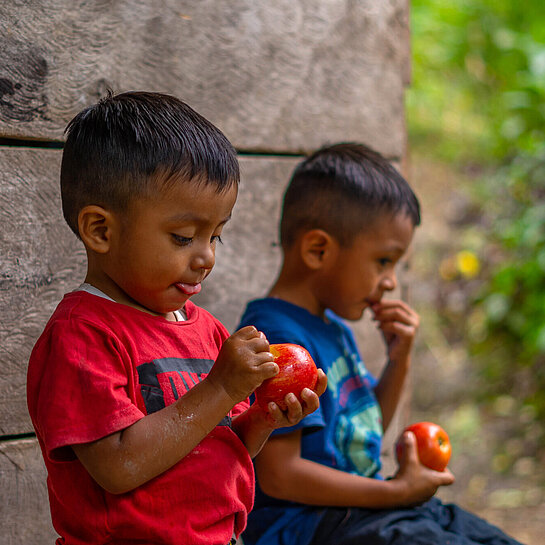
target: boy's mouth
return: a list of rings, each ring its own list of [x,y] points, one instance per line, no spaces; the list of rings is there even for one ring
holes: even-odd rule
[[[180,282],[175,284],[175,285],[180,291],[186,295],[194,295],[198,294],[201,290],[201,283],[189,284],[191,283],[182,283]]]
[[[372,309],[374,305],[380,304],[380,300],[381,299],[377,300],[366,299],[366,302],[368,306],[368,308],[370,308]]]

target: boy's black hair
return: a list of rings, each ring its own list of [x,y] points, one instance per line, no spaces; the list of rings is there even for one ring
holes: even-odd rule
[[[357,235],[380,215],[402,212],[408,215],[415,226],[420,225],[420,208],[419,201],[402,175],[379,153],[362,144],[354,143],[339,143],[334,145],[323,147],[305,159],[296,167],[284,196],[280,233],[281,243],[284,248],[290,247],[295,241],[298,234],[302,231],[316,228],[324,230],[335,237],[343,247],[349,246]]]
[[[179,99],[166,94],[146,92],[129,92],[115,95],[110,91],[107,96],[79,113],[71,120],[66,129],[67,137],[64,148],[61,169],[61,191],[63,214],[69,226],[78,237],[78,214],[83,207],[92,204],[123,212],[133,198],[146,196],[156,189],[160,179],[165,184],[180,180],[216,184],[219,193],[239,182],[239,165],[234,147],[219,129]]]

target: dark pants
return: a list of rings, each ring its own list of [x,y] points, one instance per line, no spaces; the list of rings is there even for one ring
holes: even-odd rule
[[[521,545],[521,544],[484,520],[452,504],[444,504],[436,498],[432,499],[420,506],[409,508],[385,510],[372,510],[353,508],[326,508],[310,545]]]

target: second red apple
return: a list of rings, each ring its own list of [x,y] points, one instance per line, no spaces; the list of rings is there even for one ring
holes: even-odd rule
[[[445,430],[440,426],[431,422],[418,422],[407,427],[403,432],[410,431],[415,435],[419,459],[422,464],[437,471],[443,471],[447,466],[451,456],[452,449],[449,437]],[[396,442],[396,456],[399,462],[401,458],[401,441]]]

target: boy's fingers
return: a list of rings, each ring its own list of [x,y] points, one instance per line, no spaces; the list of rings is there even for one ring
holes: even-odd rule
[[[295,424],[300,421],[303,416],[303,410],[301,404],[297,398],[294,393],[290,393],[285,396],[284,400],[286,404],[287,408],[287,418],[290,423]]]
[[[397,335],[401,337],[414,337],[416,330],[415,326],[403,324],[399,322],[387,322],[380,325],[381,330],[386,333],[392,333]]]
[[[261,376],[263,381],[267,379],[277,375],[279,371],[278,365],[272,361],[266,361],[266,362],[259,364],[257,368]]]
[[[248,340],[256,338],[262,338],[266,339],[265,335],[254,326],[250,325],[251,326],[246,326],[240,329],[233,334],[238,336],[243,339],[247,339]]]
[[[404,323],[411,324],[417,326],[419,325],[419,316],[415,313],[408,312],[404,309],[396,308],[391,308],[391,309],[379,311],[375,313],[374,319],[381,322],[394,321],[399,321]]]
[[[402,436],[401,440],[402,448],[402,461],[406,463],[412,462],[413,463],[420,463],[417,450],[416,437],[412,432],[405,432]]]
[[[316,392],[317,396],[321,396],[325,391],[327,388],[327,377],[322,369],[318,369],[318,377],[316,385],[314,391]]]
[[[301,397],[305,404],[304,411],[305,415],[309,414],[317,410],[320,404],[318,394],[309,388],[304,388],[301,393]]]
[[[249,348],[256,352],[267,352],[271,358],[268,359],[272,360],[274,357],[269,351],[270,346],[266,338],[262,337],[252,337],[254,338],[244,339],[244,341]]]
[[[257,366],[260,366],[272,362],[278,369],[278,365],[273,361],[274,359],[273,355],[269,352],[263,351],[257,351],[253,356],[255,362]]]
[[[373,312],[377,315],[394,312],[399,312],[412,317],[419,318],[418,313],[413,310],[408,304],[401,300],[390,300],[383,299],[381,302],[374,305],[372,307]]]
[[[447,469],[445,469],[445,470],[441,472],[436,472],[438,473],[438,477],[439,483],[441,486],[446,486],[450,485],[454,483],[455,479],[454,475]]]
[[[276,423],[280,423],[284,420],[284,416],[281,410],[277,404],[273,402],[269,402],[268,406],[267,406],[269,414]]]
[[[409,312],[414,312],[410,306],[404,301],[399,299],[381,299],[381,301],[373,305],[373,310],[377,310],[379,311],[385,309],[399,307],[403,308]]]

